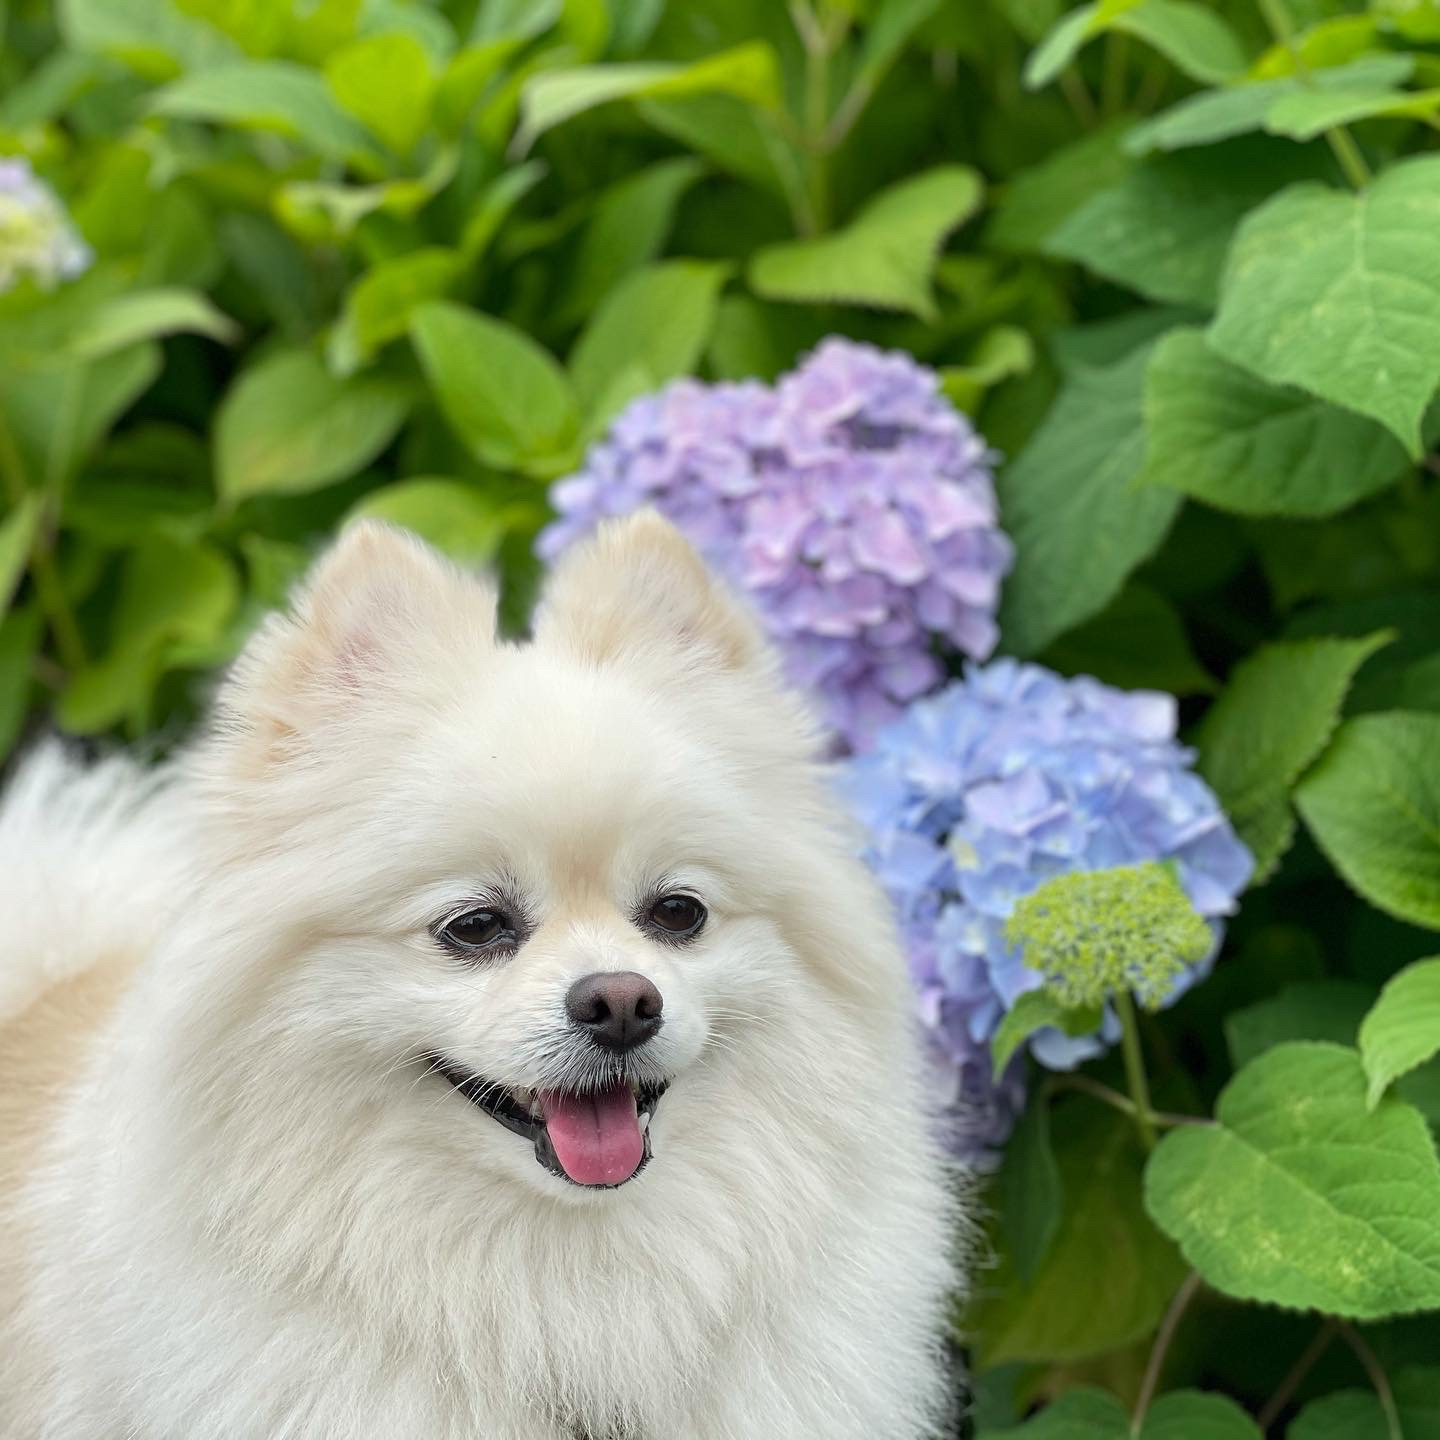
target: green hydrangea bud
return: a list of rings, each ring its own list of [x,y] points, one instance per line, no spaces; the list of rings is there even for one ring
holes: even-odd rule
[[[1018,901],[1005,930],[1008,943],[1022,948],[1025,963],[1046,977],[1047,987],[1066,1008],[1098,1006],[1115,993],[1130,991],[1145,1009],[1159,1008],[1185,966],[1202,961],[1212,945],[1212,932],[1195,910],[1170,865],[1153,863],[1058,875]]]

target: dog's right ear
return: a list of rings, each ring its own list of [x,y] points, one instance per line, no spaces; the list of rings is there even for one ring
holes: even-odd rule
[[[273,615],[253,635],[222,688],[217,705],[220,736],[250,775],[304,757],[316,735],[347,727],[398,694],[413,695],[433,669],[437,650],[444,656],[439,673],[494,645],[496,599],[489,584],[464,573],[416,538],[383,523],[367,520],[352,524],[315,564],[292,601],[289,613]]]

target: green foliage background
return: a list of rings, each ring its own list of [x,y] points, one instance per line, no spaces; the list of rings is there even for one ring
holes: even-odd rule
[[[1440,921],[1440,249],[1440,0],[793,0],[33,0],[0,0],[0,154],[26,154],[66,200],[98,259],[89,274],[51,294],[21,286],[0,300],[0,756],[45,722],[79,735],[176,736],[202,702],[208,678],[347,515],[381,514],[504,576],[509,623],[523,623],[546,492],[629,399],[681,374],[772,377],[830,331],[906,348],[933,366],[1000,451],[1003,519],[1020,552],[1003,600],[1003,649],[1070,671],[1181,694],[1203,769],[1261,863],[1213,979],[1140,1028],[1153,1100],[1116,1056],[1041,1084],[991,1186],[990,1265],[957,1325],[977,1380],[966,1432],[983,1438],[1418,1440],[1440,1435],[1440,961],[1425,961]]]

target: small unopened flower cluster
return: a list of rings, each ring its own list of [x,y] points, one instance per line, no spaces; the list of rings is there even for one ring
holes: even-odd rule
[[[756,382],[708,385],[686,379],[633,403],[589,454],[583,470],[551,490],[558,519],[540,537],[539,552],[548,560],[606,518],[651,505],[667,515],[732,583],[751,596],[786,662],[791,680],[818,698],[831,731],[845,747],[863,749],[877,728],[945,679],[944,651],[984,659],[996,644],[995,609],[1013,549],[998,527],[989,450],[967,421],[940,393],[936,375],[906,355],[832,337],[773,387]]]
[[[1004,1138],[1023,1099],[1018,1065],[996,1083],[990,1076],[989,1042],[1000,1020],[1021,995],[1047,982],[1017,939],[1038,939],[1049,979],[1079,999],[1096,999],[1121,984],[1137,986],[1149,1005],[1169,1004],[1207,970],[1219,943],[1222,917],[1232,912],[1254,864],[1208,787],[1191,769],[1192,754],[1177,743],[1175,699],[1156,692],[1123,692],[1086,677],[1065,679],[1039,666],[1003,660],[967,670],[964,679],[911,706],[902,718],[879,733],[872,751],[847,763],[841,786],[868,832],[868,856],[897,907],[927,1028],[942,1061],[961,1151],[977,1159]],[[1151,903],[1165,899],[1158,889],[1134,891],[1134,872],[1072,896],[1083,912],[1062,917],[1056,908],[1048,929],[1032,913],[1014,936],[1006,931],[1018,902],[1046,882],[1073,872],[1107,871],[1167,861],[1206,936],[1174,918],[1160,919]],[[1072,1037],[1053,1027],[1035,1032],[1028,1049],[1045,1066],[1064,1070],[1101,1052],[1118,1037],[1118,1020],[1107,1007],[1095,1033]],[[1133,957],[1153,939],[1161,953],[1146,964]]]
[[[27,276],[43,289],[48,289],[83,272],[92,261],[92,252],[79,236],[50,187],[32,173],[29,163],[22,158],[0,158],[0,295],[11,289]]]
[[[1065,1008],[1099,1007],[1119,993],[1131,993],[1145,1009],[1158,1010],[1181,983],[1188,968],[1203,963],[1211,951],[1214,937],[1180,885],[1172,866],[1152,863],[1095,871],[1074,871],[1054,877],[1017,901],[1005,929],[1005,938],[1044,979],[1045,987]]]

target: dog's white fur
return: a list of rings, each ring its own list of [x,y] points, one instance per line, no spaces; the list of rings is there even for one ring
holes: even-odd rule
[[[319,565],[292,618],[271,620],[234,670],[210,736],[158,781],[116,759],[87,771],[41,750],[13,783],[0,823],[0,1280],[0,1434],[11,1440],[477,1440],[912,1440],[937,1433],[949,1397],[940,1344],[953,1283],[950,1191],[924,1115],[909,1000],[891,920],[826,789],[806,720],[783,692],[755,627],[666,524],[648,515],[613,526],[558,567],[527,646],[497,642],[489,592],[404,536],[371,524],[351,529]],[[663,991],[667,1024],[652,1044],[673,1082],[653,1121],[654,1161],[621,1189],[586,1191],[548,1175],[523,1141],[468,1104],[413,1057],[438,1048],[512,1087],[544,1082],[569,981],[593,969],[639,969]],[[493,884],[522,891],[537,927],[513,960],[467,967],[437,948],[429,927]],[[630,920],[636,899],[661,880],[693,887],[711,909],[705,931],[686,949],[658,945]]]

